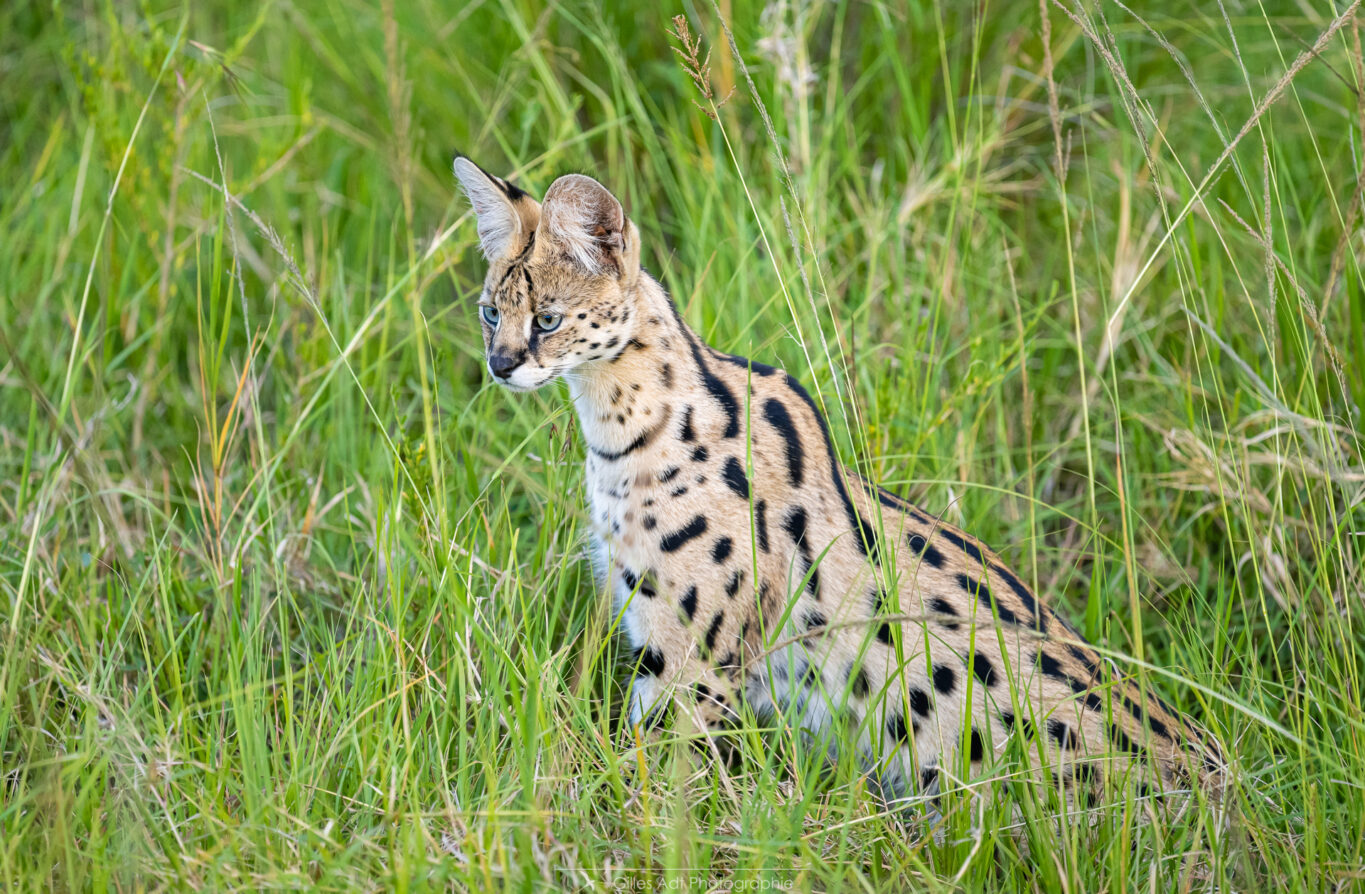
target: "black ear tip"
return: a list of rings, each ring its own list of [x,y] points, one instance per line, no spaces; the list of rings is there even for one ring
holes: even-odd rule
[[[513,201],[528,197],[528,194],[507,180],[499,180],[498,184],[508,198]]]
[[[507,180],[493,175],[483,168],[462,151],[456,148],[453,153],[452,168],[456,168],[457,164],[461,159],[465,161],[481,173],[487,180],[500,189],[509,200],[514,201],[528,197],[526,193]]]

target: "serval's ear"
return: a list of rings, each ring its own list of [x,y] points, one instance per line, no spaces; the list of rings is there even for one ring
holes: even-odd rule
[[[514,245],[519,245],[523,237],[536,225],[523,220],[521,205],[534,207],[535,203],[527,194],[510,183],[489,173],[462,155],[454,160],[454,171],[471,203],[476,216],[478,233],[483,254],[490,261],[504,257]]]
[[[570,174],[559,178],[547,189],[542,207],[540,234],[590,275],[605,274],[630,278],[638,265],[638,251],[635,246],[635,228],[627,222],[620,202],[597,181],[584,175]]]

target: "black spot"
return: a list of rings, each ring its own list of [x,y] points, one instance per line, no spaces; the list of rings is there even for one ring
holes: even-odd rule
[[[921,770],[920,779],[924,792],[935,791],[939,781],[939,770],[935,767],[931,767]]]
[[[814,402],[798,380],[788,375],[785,382],[791,390],[805,402],[819,425],[830,465],[832,481],[843,505],[850,529],[855,533],[855,541],[860,551],[874,561],[878,561],[879,551],[876,532],[872,525],[857,512],[848,494],[834,451],[827,424]]]
[[[1104,675],[1100,666],[1098,657],[1084,649],[1074,644],[1067,644],[1067,650],[1089,673],[1091,683],[1102,680]]]
[[[770,551],[770,546],[768,532],[766,513],[766,500],[759,500],[755,506],[755,523],[760,549],[765,553]]]
[[[737,400],[726,384],[712,372],[703,358],[695,338],[690,338],[689,343],[694,359],[700,371],[703,385],[707,391],[719,404],[728,417],[726,427],[722,436],[727,439],[737,437],[739,433],[739,408]]]
[[[605,348],[610,349],[616,347],[619,343],[619,337],[613,336],[604,346]]]
[[[806,546],[806,541],[808,518],[804,507],[798,505],[792,507],[788,512],[783,521],[783,528],[796,546],[801,547]]]
[[[725,653],[717,663],[717,668],[724,669],[735,667],[737,660],[733,651]]]
[[[1074,693],[1081,696],[1087,707],[1097,712],[1103,712],[1104,704],[1102,700],[1096,692],[1090,690],[1087,685],[1061,671],[1059,662],[1055,658],[1040,651],[1035,654],[1035,659],[1047,674],[1066,683]]]
[[[805,616],[805,626],[807,630],[812,630],[826,626],[827,620],[823,614],[817,611],[810,611]]]
[[[992,686],[997,680],[997,676],[994,667],[986,656],[978,652],[973,655],[973,672],[977,679],[988,687]]]
[[[695,433],[692,424],[693,407],[689,405],[685,409],[683,415],[683,423],[680,434],[680,439],[685,442],[692,442],[695,438]]]
[[[876,616],[884,613],[886,606],[886,595],[880,586],[874,586],[870,592],[869,597],[872,614]]]
[[[680,549],[688,542],[704,533],[708,527],[706,517],[698,515],[691,520],[687,525],[677,531],[665,536],[660,543],[660,547],[663,552],[674,552]]]
[[[674,466],[664,470],[658,474],[658,479],[661,483],[665,483],[671,480],[679,474],[680,470],[678,467]]]
[[[763,410],[765,419],[784,438],[790,486],[799,487],[803,480],[804,452],[799,434],[785,405],[773,397],[765,402]]]
[[[946,695],[950,695],[954,688],[956,681],[956,675],[952,668],[946,665],[936,665],[933,670],[933,683],[936,690],[940,693]]]
[[[749,486],[744,467],[737,458],[732,456],[727,458],[722,473],[722,477],[728,487],[744,500],[749,500]]]
[[[1064,671],[1059,660],[1050,654],[1040,649],[1037,653],[1036,658],[1039,666],[1045,675],[1065,681],[1070,682],[1070,678]]]
[[[661,651],[652,645],[645,648],[639,655],[639,664],[642,670],[654,676],[659,676],[663,674],[665,667],[665,660]]]
[[[643,526],[646,531],[653,530],[657,525],[657,519],[652,515],[645,515],[643,519]]]
[[[1070,726],[1056,719],[1050,719],[1047,724],[1048,735],[1055,740],[1060,748],[1068,750],[1074,750],[1078,743],[1075,733]]]
[[[713,561],[717,564],[723,563],[731,554],[733,545],[733,541],[729,536],[718,538],[713,546],[712,553]]]
[[[817,602],[821,598],[818,569],[813,566],[810,548],[806,538],[808,518],[804,508],[798,505],[791,508],[783,520],[783,527],[797,548],[802,562],[801,574],[806,582],[806,589]]]
[[[869,683],[865,668],[859,667],[854,673],[854,664],[850,661],[849,670],[851,677],[851,693],[854,697],[862,698],[867,696],[869,689]]]
[[[984,581],[973,582],[967,575],[959,573],[955,576],[958,583],[969,595],[977,596],[985,608],[992,611],[992,598],[991,593]],[[998,604],[994,610],[1001,621],[1008,623],[1018,623],[1018,618],[1005,604]]]
[[[589,444],[591,452],[598,457],[606,461],[615,461],[645,446],[653,440],[667,420],[667,416],[658,424],[645,430],[624,448],[618,451],[606,451]]]
[[[818,669],[812,664],[802,662],[804,666],[803,670],[798,676],[801,685],[807,688],[817,688],[821,683],[821,677]]]
[[[661,368],[661,379],[663,387],[667,390],[672,390],[674,383],[672,367],[670,363],[664,363]]]
[[[761,580],[759,588],[759,603],[764,611],[769,611],[769,597],[772,590],[769,580]]]
[[[942,568],[944,563],[944,557],[938,549],[929,544],[925,537],[917,533],[910,533],[907,538],[908,546],[925,561],[934,568]]]
[[[888,735],[895,741],[908,744],[913,740],[902,715],[893,713],[887,721],[886,726]]]
[[[970,734],[970,758],[974,763],[983,759],[985,751],[985,744],[982,736],[977,729],[973,727]]]
[[[1119,697],[1124,706],[1139,724],[1149,727],[1156,735],[1167,741],[1173,741],[1169,729],[1162,721],[1149,715],[1139,703],[1131,699],[1128,695],[1120,693]]]
[[[891,625],[887,623],[882,623],[877,626],[876,633],[876,638],[885,645],[890,646],[892,645]]]
[[[620,571],[621,578],[627,590],[634,590],[638,582],[638,578],[630,569],[621,568]]]
[[[909,697],[911,709],[920,716],[926,718],[929,716],[931,709],[931,704],[929,696],[924,690],[917,687],[911,687],[909,691]]]
[[[708,654],[714,649],[716,637],[724,621],[724,615],[723,611],[718,611],[714,616],[704,638],[704,648]]]
[[[747,370],[752,369],[753,373],[762,377],[773,376],[777,371],[774,367],[737,355],[728,355],[717,352],[712,352],[720,359]]]
[[[686,494],[688,490],[687,486],[683,485],[676,488],[670,492],[670,497],[676,498]]]
[[[684,594],[680,601],[680,605],[689,623],[693,620],[697,606],[697,589],[695,585],[691,585]]]
[[[863,483],[870,493],[875,493],[880,503],[884,506],[906,512],[918,520],[932,524],[932,520],[924,518],[917,508],[904,499],[883,487],[875,486],[864,478]]]
[[[967,540],[962,536],[948,528],[940,528],[939,533],[945,538],[961,549],[979,564],[984,565],[985,561],[983,554],[975,544]]]
[[[1018,723],[1020,734],[1025,738],[1033,738],[1035,734],[1035,730],[1031,719],[1027,716],[1018,718]],[[1011,712],[1003,712],[1000,716],[1002,723],[1005,727],[1007,732],[1013,731],[1016,723],[1016,716]]]
[[[744,570],[736,570],[731,577],[725,586],[726,595],[730,598],[734,598],[738,591],[744,577]]]
[[[697,462],[705,462],[709,455],[708,449],[704,446],[698,446],[693,452],[691,456],[692,461]]]
[[[956,617],[957,613],[949,602],[939,597],[934,597],[929,602],[930,609],[937,614]],[[940,622],[945,629],[954,631],[960,629],[961,625],[955,622],[948,622]]]
[[[1039,632],[1043,632],[1043,621],[1039,607],[1033,595],[1023,583],[1010,571],[998,565],[993,565],[991,571],[1006,583],[1019,599],[1022,606],[1034,618],[1031,625]]]

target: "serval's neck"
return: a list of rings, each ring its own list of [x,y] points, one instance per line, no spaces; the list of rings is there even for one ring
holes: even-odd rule
[[[568,381],[588,450],[603,459],[620,458],[643,451],[677,424],[685,407],[697,401],[688,400],[698,384],[696,353],[707,349],[682,320],[671,300],[655,281],[642,272],[632,299],[632,315],[637,320],[633,336],[612,356],[580,368]]]

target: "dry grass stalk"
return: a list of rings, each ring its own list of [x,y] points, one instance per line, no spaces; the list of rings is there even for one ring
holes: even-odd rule
[[[670,33],[678,39],[680,46],[672,48],[681,61],[683,70],[691,78],[707,105],[693,100],[694,104],[713,121],[718,120],[718,110],[728,102],[733,94],[734,88],[724,97],[718,100],[712,84],[710,64],[711,55],[709,49],[704,56],[701,55],[701,38],[692,36],[685,16],[677,15],[673,17],[673,27]]]
[[[1052,37],[1051,26],[1047,8],[1047,0],[1039,0],[1041,23],[1041,36],[1044,59],[1044,73],[1047,85],[1049,116],[1053,132],[1055,151],[1054,166],[1059,182],[1064,182],[1066,178],[1067,166],[1062,150],[1064,144],[1058,92],[1054,75],[1055,65],[1051,49]]]

